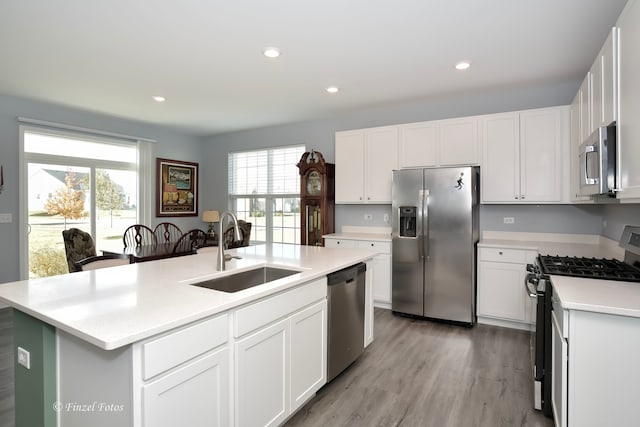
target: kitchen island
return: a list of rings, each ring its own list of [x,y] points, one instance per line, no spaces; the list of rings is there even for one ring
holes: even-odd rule
[[[230,251],[243,258],[227,262],[227,272],[215,272],[215,252],[5,284],[0,285],[0,301],[15,308],[15,346],[28,351],[30,369],[16,364],[16,425],[103,426],[222,425],[278,425],[305,403],[326,381],[326,274],[369,260],[377,253],[362,249],[345,250],[293,245],[259,245]],[[295,274],[238,292],[227,293],[190,285],[266,265],[295,270]],[[372,308],[370,286],[368,282],[367,306]],[[15,358],[27,365],[24,355]],[[370,328],[372,310],[366,316]]]

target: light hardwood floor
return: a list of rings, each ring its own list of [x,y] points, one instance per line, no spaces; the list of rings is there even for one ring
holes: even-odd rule
[[[482,325],[468,328],[397,316],[387,310],[375,309],[375,341],[355,363],[332,382],[321,389],[311,401],[287,422],[286,427],[363,426],[444,427],[491,426],[554,426],[552,421],[533,409],[529,332]]]
[[[5,427],[14,427],[14,378],[13,355],[13,330],[12,309],[5,308],[0,310],[0,426]]]

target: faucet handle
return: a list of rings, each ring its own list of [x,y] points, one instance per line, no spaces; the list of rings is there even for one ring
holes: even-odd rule
[[[224,254],[224,257],[225,261],[230,261],[232,259],[242,259],[242,257],[235,255],[228,254]]]

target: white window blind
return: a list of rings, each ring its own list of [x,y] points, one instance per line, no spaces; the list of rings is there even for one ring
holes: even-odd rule
[[[260,150],[229,153],[228,184],[228,191],[230,195],[272,194],[287,195],[299,194],[299,176],[297,164],[305,150],[305,146],[292,146]]]

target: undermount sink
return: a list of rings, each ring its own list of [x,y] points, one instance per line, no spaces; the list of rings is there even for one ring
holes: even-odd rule
[[[202,282],[194,283],[191,285],[231,293],[251,288],[252,287],[263,284],[299,273],[301,271],[274,267],[260,267],[250,270],[244,271],[221,277],[210,279]]]

